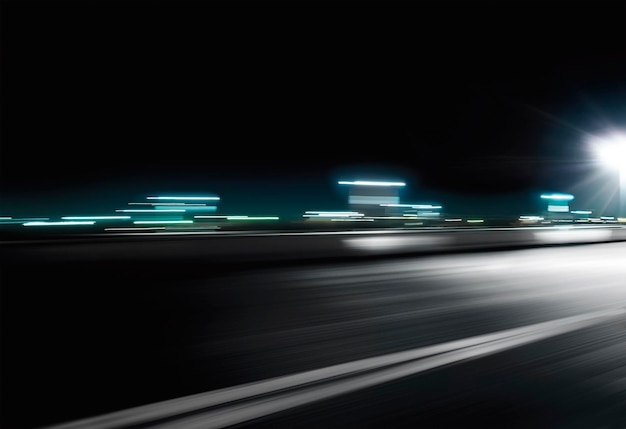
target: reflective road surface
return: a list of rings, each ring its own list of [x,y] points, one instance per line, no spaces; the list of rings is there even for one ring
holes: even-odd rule
[[[2,427],[7,429],[48,427],[103,428],[125,427],[192,428],[246,427],[255,428],[382,428],[405,427],[436,428],[486,427],[511,428],[626,428],[626,243],[615,242],[486,252],[394,256],[339,260],[279,263],[140,260],[53,260],[6,259],[2,265]]]

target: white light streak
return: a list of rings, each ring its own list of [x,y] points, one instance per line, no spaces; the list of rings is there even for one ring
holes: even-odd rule
[[[407,185],[403,182],[397,182],[375,181],[338,181],[338,184],[343,185],[369,186],[375,186],[396,187],[402,187]]]
[[[27,222],[23,223],[24,226],[56,226],[77,225],[91,225],[95,223],[95,221],[59,221],[55,222],[37,221]]]
[[[220,200],[220,197],[216,196],[148,196],[147,199],[162,200],[211,200],[215,201],[216,200]]]
[[[541,197],[543,199],[557,200],[564,201],[569,201],[574,199],[574,196],[570,194],[542,194]]]

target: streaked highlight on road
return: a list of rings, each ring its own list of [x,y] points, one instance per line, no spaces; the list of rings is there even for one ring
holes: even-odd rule
[[[331,366],[324,368],[165,401],[53,426],[48,429],[107,429],[139,426],[155,428],[214,429],[227,427],[304,405],[402,378],[440,367],[486,356],[623,317],[626,313],[625,308],[611,308],[603,310],[444,343]]]

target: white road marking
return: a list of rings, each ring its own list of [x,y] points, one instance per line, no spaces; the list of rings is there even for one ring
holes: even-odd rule
[[[161,429],[173,428],[182,429],[213,429],[222,428],[292,408],[419,373],[427,370],[502,351],[597,324],[612,318],[626,314],[625,308],[603,310],[473,337],[441,344],[346,363],[300,373],[155,403],[49,427],[51,429],[105,429],[120,428],[138,424]],[[167,422],[159,421],[168,418]]]

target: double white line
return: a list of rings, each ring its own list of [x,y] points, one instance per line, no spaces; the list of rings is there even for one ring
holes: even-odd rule
[[[348,393],[446,365],[491,354],[600,323],[625,314],[626,310],[621,308],[599,311],[560,319],[426,347],[360,360],[296,374],[232,387],[160,402],[49,427],[51,429],[102,429],[125,428],[139,425],[162,429],[204,429],[223,428],[317,401]]]

